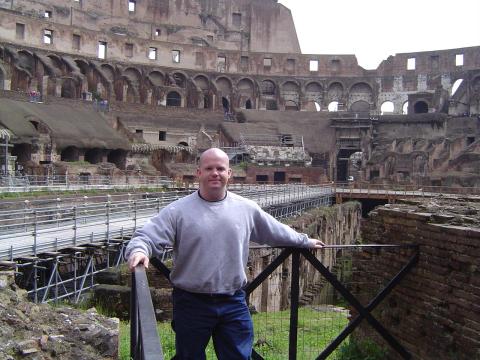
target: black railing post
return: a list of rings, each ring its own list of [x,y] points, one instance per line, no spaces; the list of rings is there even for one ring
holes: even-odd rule
[[[299,301],[299,276],[300,258],[300,254],[298,250],[295,250],[292,254],[292,262],[291,285],[291,293],[290,316],[289,346],[289,360],[296,360],[297,356],[298,315]]]
[[[135,358],[137,348],[138,340],[138,304],[136,298],[137,298],[136,293],[136,283],[135,272],[132,272],[131,290],[130,297],[130,350],[131,358]]]

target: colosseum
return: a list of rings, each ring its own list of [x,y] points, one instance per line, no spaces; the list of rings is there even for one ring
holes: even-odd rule
[[[290,10],[274,0],[121,0],[102,1],[80,0],[0,0],[0,162],[4,174],[116,174],[137,173],[168,176],[186,181],[193,180],[198,152],[213,146],[225,148],[235,166],[235,182],[297,182],[314,183],[352,179],[369,182],[459,186],[480,186],[480,46],[445,50],[397,54],[386,59],[374,70],[367,70],[358,65],[355,55],[302,54]]]

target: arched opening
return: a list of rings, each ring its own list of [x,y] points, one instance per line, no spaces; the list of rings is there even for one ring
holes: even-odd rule
[[[457,79],[453,85],[451,89],[451,96],[455,95],[456,92],[462,83],[463,81],[463,79]]]
[[[404,115],[408,114],[408,101],[404,102],[404,103],[402,107],[402,114]]]
[[[103,151],[99,149],[93,148],[95,149],[90,149],[85,152],[85,161],[90,162],[88,163],[94,164],[101,163],[103,160]]]
[[[298,111],[299,109],[299,107],[297,103],[293,101],[289,100],[285,102],[285,110],[288,111]]]
[[[382,103],[381,108],[381,115],[387,114],[389,113],[393,113],[394,111],[394,106],[393,102],[389,101],[386,101]]]
[[[252,109],[252,103],[250,99],[248,99],[245,104],[245,108],[248,109]]]
[[[278,110],[277,102],[274,100],[269,100],[271,99],[267,100],[266,101],[266,110]]]
[[[107,162],[115,164],[118,169],[125,170],[126,168],[126,157],[127,153],[125,150],[119,149],[115,149],[117,150],[110,151],[107,157]]]
[[[186,76],[181,73],[177,72],[173,74],[173,78],[175,82],[176,85],[180,88],[185,88],[186,86]]]
[[[181,105],[181,97],[179,93],[175,91],[172,91],[167,94],[167,98],[166,105],[169,107],[180,107]]]
[[[12,156],[16,156],[16,161],[21,164],[24,165],[29,161],[31,160],[32,148],[32,144],[22,143],[20,144],[14,144],[11,154]]]
[[[224,112],[225,113],[229,113],[230,111],[230,105],[228,100],[224,97],[222,97],[222,105]]]
[[[261,84],[261,93],[264,95],[275,95],[275,85],[272,81],[268,80],[264,80]]]
[[[180,142],[179,141],[178,146],[188,147],[188,143],[186,142]]]
[[[76,98],[76,94],[75,83],[72,79],[64,79],[62,84],[61,91],[61,97],[66,98]]]
[[[336,181],[347,181],[349,177],[349,165],[353,163],[351,156],[356,153],[360,153],[361,154],[360,149],[340,149],[337,155],[337,162]]]
[[[364,101],[360,100],[362,101],[357,101],[352,104],[350,108],[350,111],[357,113],[368,113],[370,110],[370,105],[368,102]]]
[[[321,106],[318,102],[314,102],[315,108],[317,112],[321,111]]]
[[[70,162],[74,162],[79,160],[79,152],[78,148],[71,146],[66,148],[61,151],[61,161]]]
[[[419,101],[414,104],[414,113],[417,114],[424,113],[428,113],[428,104],[424,101]]]
[[[328,111],[331,112],[337,112],[338,110],[338,103],[339,105],[338,101],[333,101],[328,104]]]

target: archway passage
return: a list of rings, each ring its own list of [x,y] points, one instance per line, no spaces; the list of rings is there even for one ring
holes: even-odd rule
[[[119,149],[115,149],[117,150],[113,150],[108,154],[107,158],[107,162],[115,164],[118,169],[125,170],[126,168],[126,159],[127,153],[125,150]]]
[[[336,181],[340,182],[347,181],[348,177],[349,167],[349,163],[351,155],[357,152],[361,152],[361,149],[340,149],[337,155]]]
[[[428,113],[428,105],[426,102],[422,101],[419,101],[415,103],[414,108],[414,113],[417,114],[424,113]]]
[[[225,113],[229,113],[230,111],[230,105],[228,100],[224,97],[222,97],[222,106]]]
[[[101,163],[103,159],[102,160],[103,151],[99,149],[90,149],[85,152],[85,161],[90,162],[88,163],[94,164]]]
[[[66,148],[61,151],[61,161],[70,162],[74,162],[79,160],[79,152],[78,148],[71,146]]]
[[[181,105],[181,97],[179,93],[174,91],[167,93],[167,101],[166,103],[167,107],[180,107]]]
[[[246,102],[245,107],[247,109],[252,109],[252,103],[250,99],[249,98]]]

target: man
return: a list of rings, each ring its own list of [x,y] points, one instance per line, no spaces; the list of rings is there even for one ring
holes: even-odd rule
[[[163,209],[142,228],[135,233],[126,250],[126,255],[131,271],[141,262],[148,268],[149,257],[159,255],[165,246],[173,246],[173,266],[170,279],[173,285],[173,318],[172,325],[176,334],[176,359],[205,360],[205,348],[212,336],[218,360],[242,360],[250,358],[253,341],[253,328],[243,289],[247,281],[245,271],[250,241],[268,245],[320,248],[324,245],[321,241],[308,238],[305,234],[300,234],[267,214],[254,202],[227,191],[227,183],[232,174],[227,154],[216,148],[211,148],[201,155],[197,172],[199,183],[198,191],[170,204]]]

